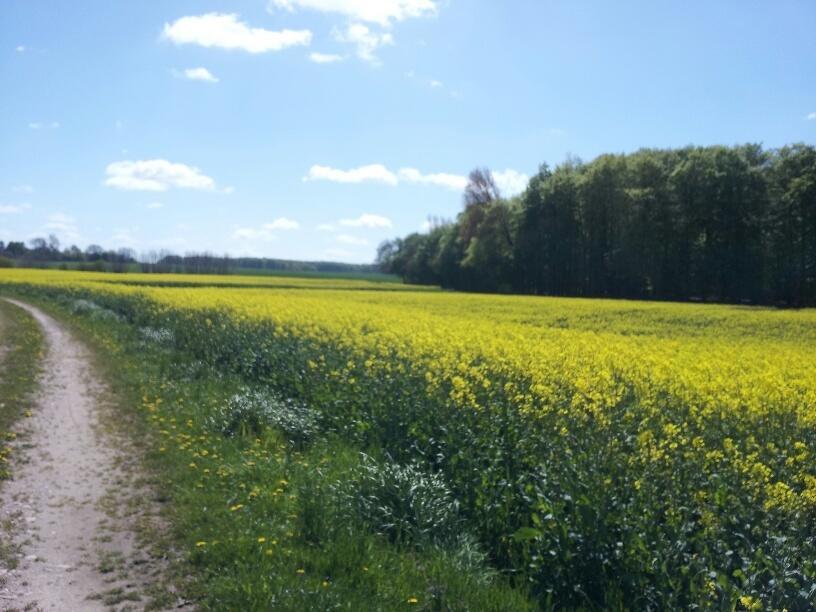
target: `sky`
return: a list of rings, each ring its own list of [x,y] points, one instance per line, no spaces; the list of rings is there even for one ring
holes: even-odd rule
[[[769,148],[795,142],[816,143],[816,1],[720,1],[458,0],[0,0],[0,240],[25,240],[54,233],[65,246],[198,251],[307,260],[372,262],[380,241],[426,228],[429,218],[453,219],[461,208],[465,176],[475,167],[490,168],[504,196],[517,195],[543,162],[553,166],[574,155],[588,161],[602,153],[630,152],[642,148],[758,142]]]

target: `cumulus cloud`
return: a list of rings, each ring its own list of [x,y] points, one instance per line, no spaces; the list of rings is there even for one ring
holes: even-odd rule
[[[364,239],[349,235],[345,234],[341,234],[336,237],[338,242],[345,244],[359,246],[363,246],[368,245],[368,241]]]
[[[456,191],[463,191],[469,182],[466,176],[447,173],[432,173],[424,174],[416,168],[404,167],[395,172],[390,170],[382,164],[372,164],[349,170],[342,170],[327,166],[315,165],[311,167],[304,181],[319,180],[341,183],[359,183],[370,182],[381,183],[395,186],[401,184],[420,184],[437,186]],[[506,196],[513,196],[524,191],[529,180],[527,175],[511,169],[493,173],[493,177],[502,194]]]
[[[381,164],[372,164],[349,170],[342,170],[320,165],[313,165],[310,169],[307,175],[303,180],[306,181],[321,180],[342,183],[353,183],[376,182],[395,185],[399,182],[397,176]]]
[[[181,163],[175,163],[162,159],[132,161],[128,160],[115,162],[108,165],[106,169],[107,178],[104,184],[110,187],[126,190],[157,191],[165,191],[171,188],[179,188],[209,190],[215,189],[215,181],[210,177],[205,175],[197,168]]]
[[[281,217],[276,219],[270,223],[264,224],[263,228],[270,231],[279,230],[297,230],[300,226],[298,222],[284,217]]]
[[[212,83],[216,83],[220,80],[212,74],[209,70],[203,67],[193,68],[185,69],[182,73],[185,79],[191,80],[202,81]]]
[[[338,223],[342,226],[351,227],[378,228],[391,228],[392,224],[391,220],[383,216],[365,213],[354,219],[343,219]]]
[[[20,204],[0,204],[0,214],[19,214],[26,211],[31,209],[31,205],[27,203]]]
[[[277,8],[293,11],[297,8],[309,9],[329,13],[339,13],[353,20],[375,23],[385,27],[390,26],[393,21],[402,21],[406,19],[435,15],[437,11],[437,4],[435,0],[270,0],[268,6],[270,10]]]
[[[309,56],[310,61],[320,64],[326,64],[339,62],[343,60],[342,55],[321,53],[317,52],[312,52]]]
[[[335,28],[333,31],[333,37],[339,42],[350,44],[356,46],[356,53],[359,58],[374,65],[380,65],[381,61],[375,54],[378,48],[394,44],[394,37],[389,33],[384,33],[380,34],[373,32],[365,25],[358,23],[354,23],[349,25],[343,30]]]
[[[261,28],[254,28],[239,20],[237,14],[208,13],[203,15],[181,17],[171,24],[165,23],[162,37],[176,44],[195,44],[205,47],[212,47],[230,50],[240,50],[255,54],[278,51],[292,46],[309,45],[313,34],[308,30],[290,30],[272,31]]]
[[[446,173],[439,173],[423,174],[415,168],[401,168],[398,173],[400,180],[408,183],[427,184],[440,186],[457,191],[463,191],[467,183],[467,178],[463,176]]]
[[[523,173],[510,169],[499,172],[491,172],[494,180],[501,193],[505,196],[511,197],[524,191],[529,183],[529,176]]]

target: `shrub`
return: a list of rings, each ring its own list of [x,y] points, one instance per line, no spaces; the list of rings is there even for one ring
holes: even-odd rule
[[[361,463],[348,481],[335,483],[335,491],[343,507],[355,516],[349,517],[364,523],[371,531],[385,536],[393,542],[400,543],[451,545],[457,540],[460,530],[459,505],[441,475],[428,473],[415,464],[400,464],[390,459],[379,463],[363,453]]]
[[[210,418],[211,428],[226,436],[240,436],[259,435],[266,427],[276,427],[291,441],[297,445],[302,445],[314,437],[319,431],[318,413],[291,400],[277,398],[261,392],[246,389],[231,397],[227,404],[216,411]]]

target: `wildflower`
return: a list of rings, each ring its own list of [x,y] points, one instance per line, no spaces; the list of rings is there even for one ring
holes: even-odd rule
[[[195,546],[199,548],[205,547],[207,543],[206,541],[199,541],[195,543]]]
[[[413,605],[418,603],[418,599],[416,597],[412,596],[407,599],[407,603]]]

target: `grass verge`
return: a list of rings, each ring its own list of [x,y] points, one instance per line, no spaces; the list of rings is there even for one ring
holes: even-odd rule
[[[39,325],[29,314],[22,309],[0,298],[0,480],[8,479],[11,475],[13,452],[24,440],[24,432],[17,431],[16,425],[21,418],[30,415],[31,398],[36,388],[38,375],[44,347],[43,338]],[[0,528],[0,566],[11,569],[17,564],[16,548],[13,544],[9,533],[11,526],[10,521],[4,521]]]

